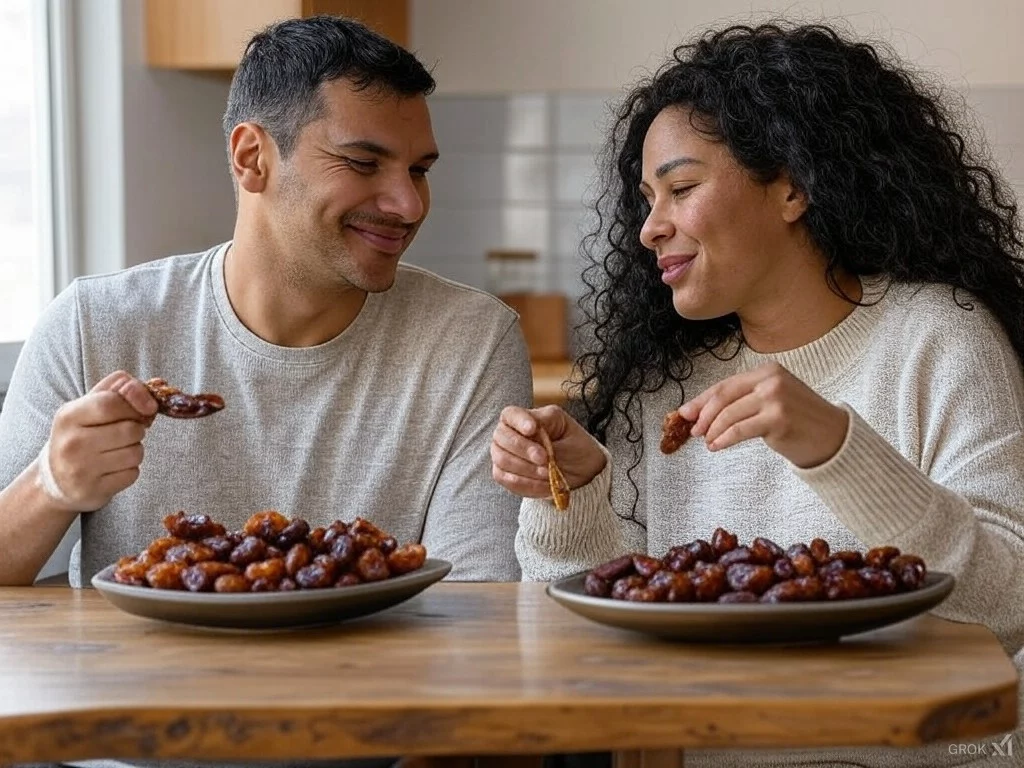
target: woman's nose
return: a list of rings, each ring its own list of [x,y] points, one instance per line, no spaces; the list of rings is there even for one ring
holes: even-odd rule
[[[659,241],[671,236],[673,229],[671,222],[663,213],[662,208],[655,203],[651,209],[641,228],[640,239],[642,245],[651,250],[655,250]]]

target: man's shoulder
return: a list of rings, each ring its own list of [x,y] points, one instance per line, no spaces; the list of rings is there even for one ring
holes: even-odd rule
[[[491,317],[500,322],[510,324],[518,317],[513,310],[493,295],[477,288],[443,277],[417,265],[401,264],[395,282],[394,290],[403,303],[412,302],[418,307],[427,308],[433,313],[452,318],[471,316],[476,318]]]
[[[213,251],[208,251],[170,256],[112,272],[80,277],[75,282],[79,301],[87,305],[116,306],[123,312],[125,307],[140,308],[165,305],[169,297],[188,295],[192,293],[191,289],[203,281],[208,260]]]

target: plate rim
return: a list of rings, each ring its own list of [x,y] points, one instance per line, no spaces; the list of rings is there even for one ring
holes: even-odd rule
[[[452,562],[439,558],[427,558],[422,566],[415,571],[375,582],[362,583],[342,588],[299,589],[285,592],[277,591],[235,593],[195,592],[187,590],[164,590],[147,587],[123,584],[113,581],[110,577],[116,567],[116,562],[105,567],[90,578],[90,583],[97,591],[158,602],[195,605],[200,604],[265,604],[269,602],[289,603],[318,602],[330,596],[350,598],[362,595],[371,595],[387,587],[411,585],[428,578],[440,581],[450,573],[453,567]]]
[[[956,579],[952,574],[942,571],[927,571],[926,579],[937,577],[933,582],[913,591],[884,596],[838,600],[824,600],[797,602],[767,603],[739,603],[693,602],[678,603],[660,602],[645,603],[598,597],[569,591],[563,586],[568,582],[585,577],[591,570],[586,570],[548,583],[544,592],[553,600],[560,602],[560,597],[580,605],[646,615],[661,614],[678,616],[697,615],[737,616],[745,614],[751,616],[774,616],[800,614],[807,615],[823,612],[832,612],[837,609],[849,611],[878,607],[882,608],[901,605],[908,602],[926,601],[941,594],[940,603],[951,593],[956,584]]]

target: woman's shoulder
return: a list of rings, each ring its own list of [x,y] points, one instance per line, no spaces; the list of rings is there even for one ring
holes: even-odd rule
[[[906,346],[912,346],[914,342],[939,346],[952,352],[964,344],[976,349],[978,345],[989,345],[1012,350],[1012,345],[1005,330],[989,307],[971,292],[945,284],[912,282],[891,282],[880,301],[882,312],[878,331],[891,341]]]

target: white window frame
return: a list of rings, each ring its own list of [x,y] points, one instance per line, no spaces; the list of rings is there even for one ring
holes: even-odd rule
[[[64,288],[79,273],[75,234],[76,230],[72,200],[76,184],[73,161],[76,127],[74,121],[73,39],[72,0],[38,0],[31,4],[35,55],[36,88],[47,95],[39,105],[38,139],[36,149],[41,181],[37,188],[38,227],[42,252],[52,254],[52,258],[43,260],[41,302],[45,304]],[[20,342],[0,343],[0,391],[6,388],[21,346]]]

